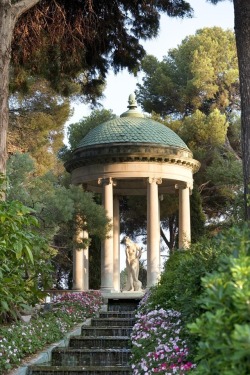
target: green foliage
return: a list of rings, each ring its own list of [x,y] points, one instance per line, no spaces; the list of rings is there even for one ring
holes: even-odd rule
[[[59,158],[64,161],[67,161],[71,156],[71,152],[77,147],[79,143],[86,135],[90,130],[101,124],[105,122],[113,119],[116,117],[111,110],[107,110],[103,109],[104,110],[96,110],[92,111],[88,117],[84,117],[82,120],[77,123],[70,124],[67,129],[67,133],[69,146],[63,146],[59,152]]]
[[[229,146],[230,144],[232,148],[231,152],[233,150],[235,151],[237,155],[241,156],[241,151],[242,153],[241,146],[241,117],[239,112],[233,112],[230,114],[228,114],[228,118],[229,126],[228,130],[227,135],[229,142]]]
[[[33,210],[33,214],[39,221],[40,225],[38,229],[40,233],[50,239],[58,231],[58,225],[62,222],[66,222],[73,217],[74,210],[72,201],[69,190],[60,184],[57,177],[51,172],[49,172],[41,176],[37,176],[37,171],[34,159],[31,158],[29,154],[22,154],[16,153],[8,160],[7,169],[9,185],[7,192],[7,199],[10,201],[14,199],[18,199],[24,204]]]
[[[243,175],[242,166],[241,162],[233,157],[232,153],[226,152],[222,155],[218,152],[214,154],[212,163],[207,167],[206,172],[207,179],[211,181],[215,186],[219,183],[222,187],[228,185],[235,186],[236,189],[242,183],[243,179]]]
[[[201,167],[198,173],[194,176],[196,185],[201,193],[203,209],[208,219],[218,217],[221,223],[227,216],[230,209],[239,201],[238,196],[242,186],[242,171],[239,115],[240,103],[238,66],[234,32],[216,27],[197,30],[196,34],[186,37],[178,47],[169,51],[163,61],[158,61],[154,56],[147,56],[143,61],[142,65],[145,76],[142,84],[138,86],[138,100],[142,105],[145,111],[152,113],[154,119],[163,123],[177,133],[186,143],[193,153],[195,158],[201,162]]]
[[[86,223],[86,229],[90,235],[96,235],[100,238],[104,238],[107,232],[108,220],[106,216],[104,207],[99,204],[95,202],[93,193],[87,192],[83,192],[82,188],[78,186],[72,186],[70,189],[72,200],[73,200],[76,214],[78,214],[85,219]]]
[[[177,48],[170,50],[162,62],[158,62],[156,58],[149,56],[144,59],[142,66],[145,73],[145,77],[142,85],[138,85],[139,89],[139,95],[138,99],[147,112],[155,111],[163,116],[173,113],[183,115],[189,114],[199,109],[206,114],[217,107],[222,113],[233,108],[239,109],[239,94],[237,58],[234,33],[230,30],[225,31],[218,27],[212,28],[205,28],[197,31],[195,35],[186,37]]]
[[[105,122],[113,119],[116,117],[112,112],[111,110],[107,110],[103,109],[104,110],[96,110],[91,112],[90,116],[86,117],[82,120],[77,123],[69,125],[67,132],[69,144],[70,144],[70,149],[73,150],[76,148],[81,139],[83,139],[87,133],[95,127]]]
[[[250,295],[250,234],[249,227],[245,225],[242,229],[235,227],[228,231],[225,236],[221,236],[220,241],[220,246],[231,251],[231,256],[222,258],[218,270],[207,276],[202,279],[203,293],[199,303],[205,311],[194,323],[189,325],[191,332],[199,338],[198,355],[199,364],[195,373],[204,375],[217,374],[233,375],[237,373],[243,375],[248,375],[250,372],[250,344],[249,340],[250,330],[250,309],[249,305]]]
[[[232,219],[232,212],[235,211],[238,220],[242,208],[241,195],[243,176],[242,162],[240,156],[240,143],[239,118],[235,115],[230,116],[230,123],[226,122],[226,118],[224,114],[220,114],[217,109],[207,116],[199,111],[196,111],[193,115],[187,116],[182,120],[173,119],[171,116],[166,116],[164,120],[154,113],[153,118],[167,126],[177,133],[188,145],[192,149],[195,158],[201,162],[201,167],[198,173],[194,177],[196,185],[199,189],[202,201],[202,207],[208,218],[219,218],[222,224],[222,220],[227,224],[228,220]]]
[[[86,192],[79,186],[72,186],[66,187],[62,185],[60,179],[50,171],[42,176],[36,176],[36,169],[32,159],[28,154],[15,154],[9,159],[7,168],[9,181],[9,187],[7,191],[7,199],[11,200],[15,198],[18,199],[27,206],[33,209],[33,214],[39,220],[40,224],[39,230],[42,234],[51,239],[58,231],[60,225],[74,219],[76,215],[80,215],[87,220],[87,228],[90,234],[96,234],[102,238],[105,237],[107,221],[104,208],[95,202],[93,194]]]
[[[191,235],[192,243],[195,243],[201,239],[205,234],[205,224],[206,218],[203,212],[202,207],[202,203],[201,196],[196,186],[195,185],[193,191],[192,189],[192,194],[190,198],[190,206],[191,228]]]
[[[28,93],[22,95],[17,92],[11,96],[9,101],[10,105],[9,133],[8,136],[8,149],[12,154],[16,152],[29,152],[36,163],[37,171],[42,174],[49,170],[57,164],[56,158],[58,150],[63,146],[64,130],[64,125],[70,114],[70,108],[68,100],[58,95],[52,90],[48,88],[48,83],[43,80],[36,80],[32,77],[29,77],[30,88]]]
[[[32,304],[36,302],[41,295],[40,289],[47,286],[50,279],[50,259],[54,253],[49,247],[45,239],[39,236],[34,229],[38,225],[37,221],[33,215],[33,211],[23,205],[17,201],[0,201],[0,297],[0,321],[3,321],[9,317],[16,317],[20,309],[27,304]]]
[[[204,188],[204,195],[209,194],[209,201],[208,200],[208,195],[204,200],[204,204],[209,203],[209,216],[215,218],[215,213],[212,207],[216,205],[217,209],[216,209],[218,217],[223,218],[224,224],[227,225],[234,222],[236,223],[243,220],[243,199],[242,195],[243,187],[243,173],[242,162],[231,153],[225,149],[223,152],[215,151],[213,155],[213,159],[204,171],[205,178],[210,182]],[[211,193],[209,193],[209,189]]]
[[[200,314],[202,307],[197,303],[197,298],[203,290],[201,279],[207,272],[211,272],[218,267],[220,255],[230,252],[228,249],[218,244],[217,239],[205,239],[195,244],[193,244],[189,250],[177,250],[172,253],[166,262],[164,271],[158,284],[153,290],[152,294],[150,297],[150,302],[155,306],[159,305],[166,309],[170,308],[180,312],[182,315],[184,321],[190,321]]]
[[[15,75],[21,75],[20,82],[22,87],[26,88],[25,74],[17,74],[24,69],[31,72],[37,76],[42,76],[49,80],[54,88],[65,95],[71,95],[80,91],[86,101],[95,101],[101,95],[104,88],[104,81],[109,69],[113,68],[115,73],[127,67],[130,72],[135,74],[139,69],[145,50],[139,41],[156,37],[159,27],[160,14],[164,12],[173,17],[182,17],[191,15],[191,8],[188,2],[182,0],[177,2],[169,1],[150,1],[146,3],[127,1],[109,2],[102,0],[95,2],[58,0],[56,3],[49,0],[40,1],[27,12],[24,12],[18,21],[14,33],[12,48],[12,61],[15,71]]]
[[[181,135],[183,139],[192,150],[195,150],[205,144],[207,148],[211,148],[211,146],[218,146],[224,144],[228,126],[225,115],[220,113],[218,109],[215,109],[207,116],[197,109],[192,115],[185,117],[183,123],[182,128]]]
[[[62,280],[71,280],[72,260],[72,252],[75,245],[74,240],[78,225],[75,219],[77,217],[82,217],[81,223],[86,223],[83,229],[86,229],[91,237],[96,237],[97,241],[105,237],[107,229],[108,222],[104,208],[99,203],[94,195],[83,191],[82,187],[69,185],[67,179],[62,176],[58,177],[51,172],[45,174],[41,176],[37,175],[34,160],[27,154],[15,154],[8,160],[8,174],[9,180],[7,195],[7,200],[18,199],[24,204],[33,210],[33,215],[39,222],[40,226],[35,229],[38,233],[51,241],[51,245],[59,252],[53,260],[53,265],[55,269],[54,278],[55,285],[62,287]],[[90,257],[95,259],[98,255],[95,245],[89,249],[94,253]],[[89,240],[80,244],[80,246],[85,246]],[[97,267],[93,269],[97,272]]]

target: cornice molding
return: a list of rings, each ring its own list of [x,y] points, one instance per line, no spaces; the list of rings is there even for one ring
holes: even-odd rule
[[[141,144],[108,144],[95,147],[85,148],[75,150],[71,158],[65,165],[66,170],[71,173],[73,170],[84,166],[88,166],[96,164],[112,164],[126,162],[144,162],[176,164],[192,169],[193,173],[196,173],[200,167],[200,163],[196,160],[192,158],[192,152],[186,149],[172,147],[170,146],[163,146],[148,144],[143,145]]]

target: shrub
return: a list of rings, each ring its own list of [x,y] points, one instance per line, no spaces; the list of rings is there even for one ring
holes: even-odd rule
[[[202,293],[203,289],[201,282],[201,278],[218,267],[220,255],[229,252],[229,250],[219,246],[217,240],[213,240],[203,239],[202,241],[191,246],[190,250],[176,250],[165,264],[165,269],[157,286],[152,288],[149,302],[154,306],[158,305],[166,309],[172,309],[181,312],[184,321],[189,322],[199,315],[202,309],[202,308],[197,301],[197,297]]]
[[[0,322],[18,317],[16,312],[20,310],[27,304],[33,304],[38,301],[41,296],[41,288],[47,286],[50,278],[50,259],[54,253],[48,245],[47,241],[37,234],[34,228],[38,225],[36,220],[32,215],[32,211],[19,202],[15,201],[8,202],[0,200]],[[2,181],[0,178],[0,196],[1,194],[1,185]]]
[[[59,308],[62,307],[65,309],[70,311],[73,308],[80,311],[84,311],[85,316],[88,315],[95,315],[100,308],[101,300],[101,296],[100,291],[88,291],[84,292],[68,293],[61,296],[58,296],[56,300],[56,304]]]
[[[134,375],[141,374],[147,374],[149,375],[154,373],[183,375],[196,366],[188,360],[188,348],[185,341],[179,337],[182,329],[181,314],[173,310],[165,310],[161,308],[151,310],[149,305],[145,306],[146,298],[144,300],[140,305],[136,315],[136,324],[134,325],[131,337],[132,341],[132,355],[131,359],[133,372]]]
[[[189,325],[191,332],[195,335],[199,337],[198,353],[197,360],[200,362],[194,374],[211,375],[236,375],[234,374],[246,375],[250,375],[250,262],[250,229],[246,226],[241,229],[237,228],[233,228],[228,231],[226,235],[220,237],[220,245],[231,250],[231,256],[222,258],[218,270],[207,276],[202,279],[202,284],[204,291],[199,302],[201,307],[206,310],[194,323]]]

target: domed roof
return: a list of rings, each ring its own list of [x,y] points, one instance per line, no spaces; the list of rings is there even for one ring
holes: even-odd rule
[[[147,118],[137,109],[137,105],[134,94],[129,96],[129,109],[118,118],[105,122],[97,126],[88,133],[80,142],[65,165],[66,170],[71,173],[75,169],[85,166],[98,165],[104,165],[116,163],[131,162],[142,162],[179,163],[185,165],[192,165],[193,170],[197,170],[198,163],[192,159],[194,156],[182,139],[173,131],[164,125],[149,118]]]
[[[131,144],[135,143],[138,144],[144,144],[159,145],[164,147],[168,146],[178,148],[183,148],[188,150],[187,146],[181,138],[173,131],[166,126],[149,118],[147,118],[137,110],[137,105],[133,94],[131,94],[129,98],[129,110],[121,115],[120,118],[116,118],[112,120],[104,122],[93,129],[81,140],[77,147],[78,148],[92,147],[96,145],[112,144],[116,143],[120,144],[124,143]]]
[[[77,148],[82,147],[86,147],[103,144],[116,143],[146,143],[164,146],[171,146],[181,148],[188,148],[184,142],[177,134],[167,127],[162,124],[148,118],[126,117],[120,117],[101,124],[90,131],[80,142]]]

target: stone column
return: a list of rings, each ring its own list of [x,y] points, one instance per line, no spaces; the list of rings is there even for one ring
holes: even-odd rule
[[[190,189],[188,185],[184,186],[185,187],[179,186],[179,191],[179,248],[189,248],[191,240],[191,234],[190,213]]]
[[[149,208],[150,206],[150,201],[149,186],[149,182],[147,179],[147,285],[148,289],[151,285],[150,286],[151,280],[151,274],[150,249],[150,232],[151,234],[150,226],[151,222],[150,221],[150,217],[151,213]]]
[[[158,280],[160,273],[160,234],[159,211],[158,184],[162,183],[161,179],[149,178],[147,184],[147,286],[148,288],[156,284]]]
[[[113,271],[114,265],[113,260],[114,256],[113,251],[113,240],[114,242],[113,233],[113,181],[111,177],[106,179],[100,179],[98,182],[102,184],[102,193],[103,205],[106,211],[108,217],[112,226],[110,230],[107,234],[107,237],[103,240],[102,244],[101,255],[101,290],[105,292],[110,292],[114,290],[113,279]]]
[[[84,269],[83,276],[83,290],[88,291],[89,289],[89,248],[88,246],[83,249],[83,265]],[[87,231],[83,231],[83,237],[84,239],[88,239],[88,233]]]
[[[83,235],[83,231],[82,229],[78,227],[76,232],[75,234],[74,243],[75,241],[73,252],[73,289],[76,290],[83,290],[84,283],[83,285],[84,276],[83,278],[84,272],[83,273],[84,265],[84,258],[83,249],[80,247],[82,243]],[[78,220],[80,219],[75,219]]]
[[[113,243],[114,251],[114,289],[116,292],[120,292],[120,219],[119,204],[119,200],[118,196],[114,196],[114,206],[113,227],[113,233],[114,245]]]

